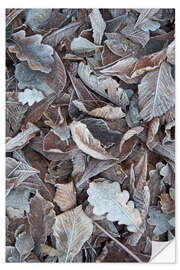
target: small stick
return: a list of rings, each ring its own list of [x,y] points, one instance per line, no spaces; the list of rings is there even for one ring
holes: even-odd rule
[[[96,222],[92,220],[93,223],[102,231],[114,241],[123,249],[137,261],[141,263],[142,263],[144,262],[140,260],[139,257],[138,257],[129,249],[125,246],[119,241],[110,234],[102,227],[97,223]]]

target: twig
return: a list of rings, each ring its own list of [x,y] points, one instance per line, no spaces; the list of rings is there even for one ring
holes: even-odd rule
[[[106,231],[106,230],[93,220],[91,221],[102,231],[114,241],[123,249],[137,261],[141,263],[142,263],[144,262],[140,260],[139,257],[138,257],[129,249],[125,246],[119,241]]]

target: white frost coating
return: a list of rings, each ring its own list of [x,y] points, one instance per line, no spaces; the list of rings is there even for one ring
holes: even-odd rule
[[[23,90],[25,91],[23,92],[18,93],[18,101],[22,103],[23,105],[27,103],[28,103],[29,106],[31,106],[36,102],[38,102],[45,98],[45,97],[42,92],[37,90],[34,87],[33,90],[27,88],[27,89]]]

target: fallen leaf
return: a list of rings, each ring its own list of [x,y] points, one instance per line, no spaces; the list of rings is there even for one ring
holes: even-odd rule
[[[39,128],[33,124],[29,122],[28,122],[25,129],[23,130],[14,137],[9,140],[8,141],[6,144],[6,152],[11,152],[16,150],[19,149],[23,148],[26,144],[28,144],[30,139],[31,139],[35,136],[38,131],[39,133]]]
[[[92,52],[96,50],[97,46],[91,42],[87,39],[79,36],[78,38],[74,38],[71,43],[71,50],[75,53],[83,54]]]
[[[161,209],[165,214],[169,214],[168,213],[175,210],[175,205],[173,199],[172,201],[168,193],[163,193],[160,195],[160,199]]]
[[[57,216],[56,217],[55,223],[53,227],[53,234],[56,240],[56,248],[59,252],[59,261],[62,262],[72,262],[75,256],[80,250],[85,242],[89,239],[91,235],[93,230],[93,226],[92,222],[85,214],[82,209],[82,208],[81,204],[79,206],[75,208]]]
[[[174,41],[170,43],[167,49],[167,60],[170,64],[175,65],[175,39]]]
[[[158,9],[152,8],[154,9],[141,9],[137,10],[141,13],[140,14],[137,21],[136,22],[135,26],[133,27],[136,28],[145,22],[146,20],[150,18],[154,15],[160,10]]]
[[[112,77],[108,76],[101,76],[97,77],[97,76],[92,74],[92,71],[88,65],[85,65],[82,61],[79,65],[78,70],[78,74],[83,82],[90,88],[97,93],[102,96],[106,98],[117,105],[121,105],[125,106],[129,104],[129,100],[127,96],[127,95],[123,89],[119,87],[119,85],[116,80],[112,79]]]
[[[63,212],[71,209],[76,207],[76,194],[74,186],[73,181],[70,182],[66,184],[57,184],[55,185],[57,189],[56,188],[56,193],[53,201],[57,203],[57,204]]]
[[[35,8],[37,9],[31,8],[33,9],[26,9],[25,19],[26,17],[25,24],[28,25],[34,31],[38,31],[41,26],[47,20],[50,18],[52,11],[52,9],[41,9]]]
[[[73,35],[77,30],[80,27],[81,23],[82,22],[73,22],[55,31],[46,37],[44,38],[43,43],[48,44],[54,47],[55,47],[65,38]]]
[[[150,39],[150,36],[149,31],[144,31],[141,29],[137,27],[138,28],[134,28],[134,24],[129,24],[121,30],[121,33],[124,34],[125,37],[129,39],[133,42],[137,44],[139,44],[143,46],[144,48]]]
[[[18,101],[22,103],[23,105],[27,103],[28,103],[29,106],[32,106],[35,102],[39,102],[40,101],[45,97],[42,93],[42,92],[39,91],[34,88],[32,90],[27,88],[23,91],[25,92],[19,92],[18,95]]]
[[[102,215],[107,213],[107,219],[111,221],[118,221],[118,224],[122,224],[127,225],[127,229],[132,232],[136,232],[141,224],[141,217],[138,209],[134,207],[134,202],[129,200],[129,194],[127,190],[121,191],[119,183],[115,182],[111,183],[110,181],[106,180],[107,181],[100,182],[94,183],[96,182],[91,182],[87,191],[88,195],[89,195],[88,200],[90,204],[94,206],[93,213],[96,215]]]
[[[28,221],[30,225],[30,231],[35,244],[36,252],[38,255],[40,251],[40,244],[45,243],[47,239],[47,236],[52,232],[52,228],[55,220],[55,211],[53,210],[54,206],[51,202],[46,200],[40,195],[38,191],[36,191],[36,193],[34,197],[30,199],[30,210],[28,214]]]
[[[91,13],[90,12],[89,16],[93,30],[93,36],[95,44],[96,44],[100,45],[101,43],[105,28],[106,28],[106,23],[105,23],[101,14],[99,10],[100,9],[93,9]]]
[[[174,106],[175,101],[174,90],[175,85],[171,73],[171,68],[169,64],[165,62],[163,62],[160,67],[159,69],[149,72],[145,75],[138,86],[139,104],[140,110],[140,114],[144,121],[149,121],[153,118],[165,114],[170,108]]]
[[[142,127],[135,127],[131,129],[126,132],[123,136],[120,142],[119,150],[121,153],[122,149],[122,148],[125,142],[131,138],[133,136],[138,134],[142,132],[144,128]]]
[[[27,61],[27,62],[29,66],[32,70],[39,70],[42,72],[48,73],[51,71],[51,67],[54,61],[53,56],[52,58],[53,52],[53,48],[48,45],[41,44],[42,38],[42,36],[38,34],[31,36],[25,37],[26,33],[26,32],[22,30],[18,32],[17,32],[12,35],[13,41],[14,44],[10,44],[9,43],[8,48],[10,52],[16,53],[17,58],[22,61]]]
[[[86,125],[82,123],[77,121],[73,121],[70,126],[71,130],[72,138],[79,148],[81,150],[87,154],[97,159],[105,160],[110,159],[114,159],[113,156],[109,155],[101,145],[100,141],[94,138],[93,136],[88,129]]]

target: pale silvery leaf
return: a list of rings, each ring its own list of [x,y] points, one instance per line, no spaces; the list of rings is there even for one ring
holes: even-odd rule
[[[153,233],[156,235],[159,235],[169,230],[171,226],[170,225],[167,218],[166,218],[165,214],[158,210],[151,208],[149,212],[149,218],[147,220],[148,223],[153,226],[156,226],[154,230],[153,229]]]
[[[93,229],[93,225],[91,220],[84,212],[81,205],[79,205],[79,206],[71,210],[67,211],[62,214],[56,216],[56,219],[53,228],[53,236],[55,237],[56,241],[56,248],[59,252],[59,262],[72,262],[77,253],[80,251],[83,245],[90,237],[92,233]]]
[[[19,92],[18,95],[18,101],[22,103],[23,105],[27,103],[28,103],[29,106],[32,106],[35,102],[39,102],[40,101],[45,97],[42,92],[39,91],[34,88],[32,90],[27,88],[27,89],[24,90],[24,92]]]
[[[93,213],[96,215],[103,215],[107,213],[107,219],[111,221],[118,221],[118,224],[122,224],[127,225],[127,229],[132,232],[136,232],[139,228],[142,222],[139,210],[134,207],[134,202],[129,200],[129,192],[126,190],[121,191],[120,186],[118,182],[112,182],[106,180],[102,182],[91,182],[87,191],[88,195],[89,195],[88,200],[93,207],[94,205]]]
[[[89,16],[93,30],[93,36],[95,44],[96,44],[100,45],[101,43],[105,28],[106,28],[106,23],[105,23],[99,10],[100,9],[93,9]]]
[[[82,37],[77,37],[79,38],[74,38],[71,43],[71,50],[77,53],[86,53],[93,52],[96,48],[97,46],[91,42],[87,39]]]

